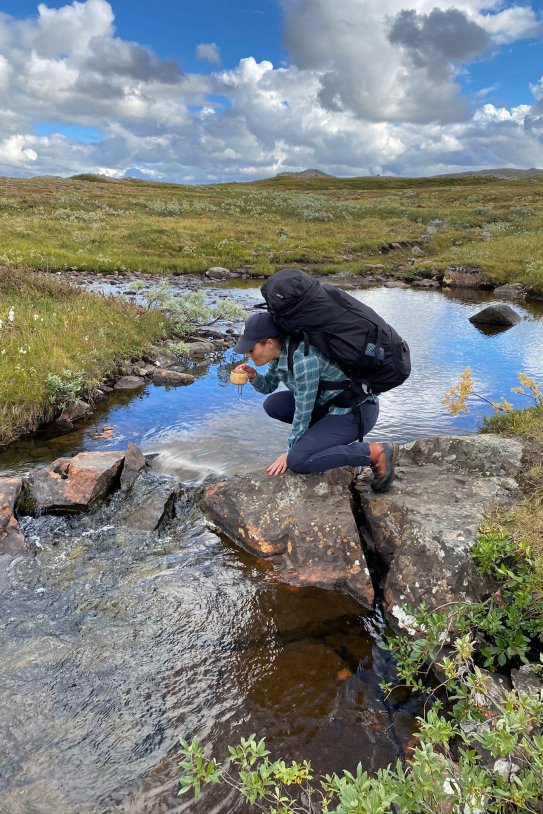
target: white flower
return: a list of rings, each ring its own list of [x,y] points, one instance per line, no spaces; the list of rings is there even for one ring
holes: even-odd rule
[[[26,354],[27,352],[24,347],[20,347],[19,349],[19,353],[22,354]]]
[[[39,318],[39,314],[35,313],[34,312],[33,317],[34,321],[38,320]]]
[[[6,354],[6,350],[4,349],[3,348],[0,355],[4,355]]]
[[[13,306],[9,309],[8,316],[8,321],[11,323],[13,323],[14,319],[14,308]]]
[[[3,322],[1,319],[0,321],[0,330],[1,330],[3,326]]]

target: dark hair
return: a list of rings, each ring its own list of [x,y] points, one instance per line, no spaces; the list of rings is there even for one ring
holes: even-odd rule
[[[262,344],[268,341],[268,339],[276,339],[279,343],[281,347],[283,345],[286,338],[286,334],[278,334],[277,336],[265,338],[263,339],[257,340],[256,344]]]

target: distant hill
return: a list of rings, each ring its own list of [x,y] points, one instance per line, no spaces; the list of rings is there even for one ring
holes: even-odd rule
[[[543,177],[543,169],[531,168],[526,170],[514,168],[497,168],[495,169],[487,169],[476,171],[470,171],[442,174],[434,177],[455,177],[484,176],[505,179],[516,179],[534,177]]]
[[[289,177],[300,178],[335,178],[336,176],[326,173],[318,169],[307,169],[302,171],[296,172],[283,172],[276,175],[275,178]]]
[[[317,169],[309,169],[297,172],[282,172],[266,180],[285,179],[328,179],[340,181],[369,180],[382,180],[387,182],[412,180],[421,181],[428,181],[434,179],[441,179],[468,178],[472,177],[493,178],[507,180],[523,179],[535,177],[543,177],[543,169],[534,168],[523,169],[503,167],[498,168],[440,174],[429,176],[402,176],[380,175],[348,177],[340,177],[329,174]]]

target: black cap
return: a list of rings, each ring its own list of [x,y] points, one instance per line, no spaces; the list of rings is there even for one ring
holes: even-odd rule
[[[268,313],[264,312],[252,315],[246,320],[244,330],[242,335],[233,349],[235,353],[244,354],[250,352],[257,342],[263,340],[279,336],[279,330]]]

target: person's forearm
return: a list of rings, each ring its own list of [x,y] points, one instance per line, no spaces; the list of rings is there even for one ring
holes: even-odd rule
[[[257,371],[255,376],[250,382],[257,391],[263,394],[268,394],[274,392],[277,388],[279,380],[275,374],[259,374]]]

